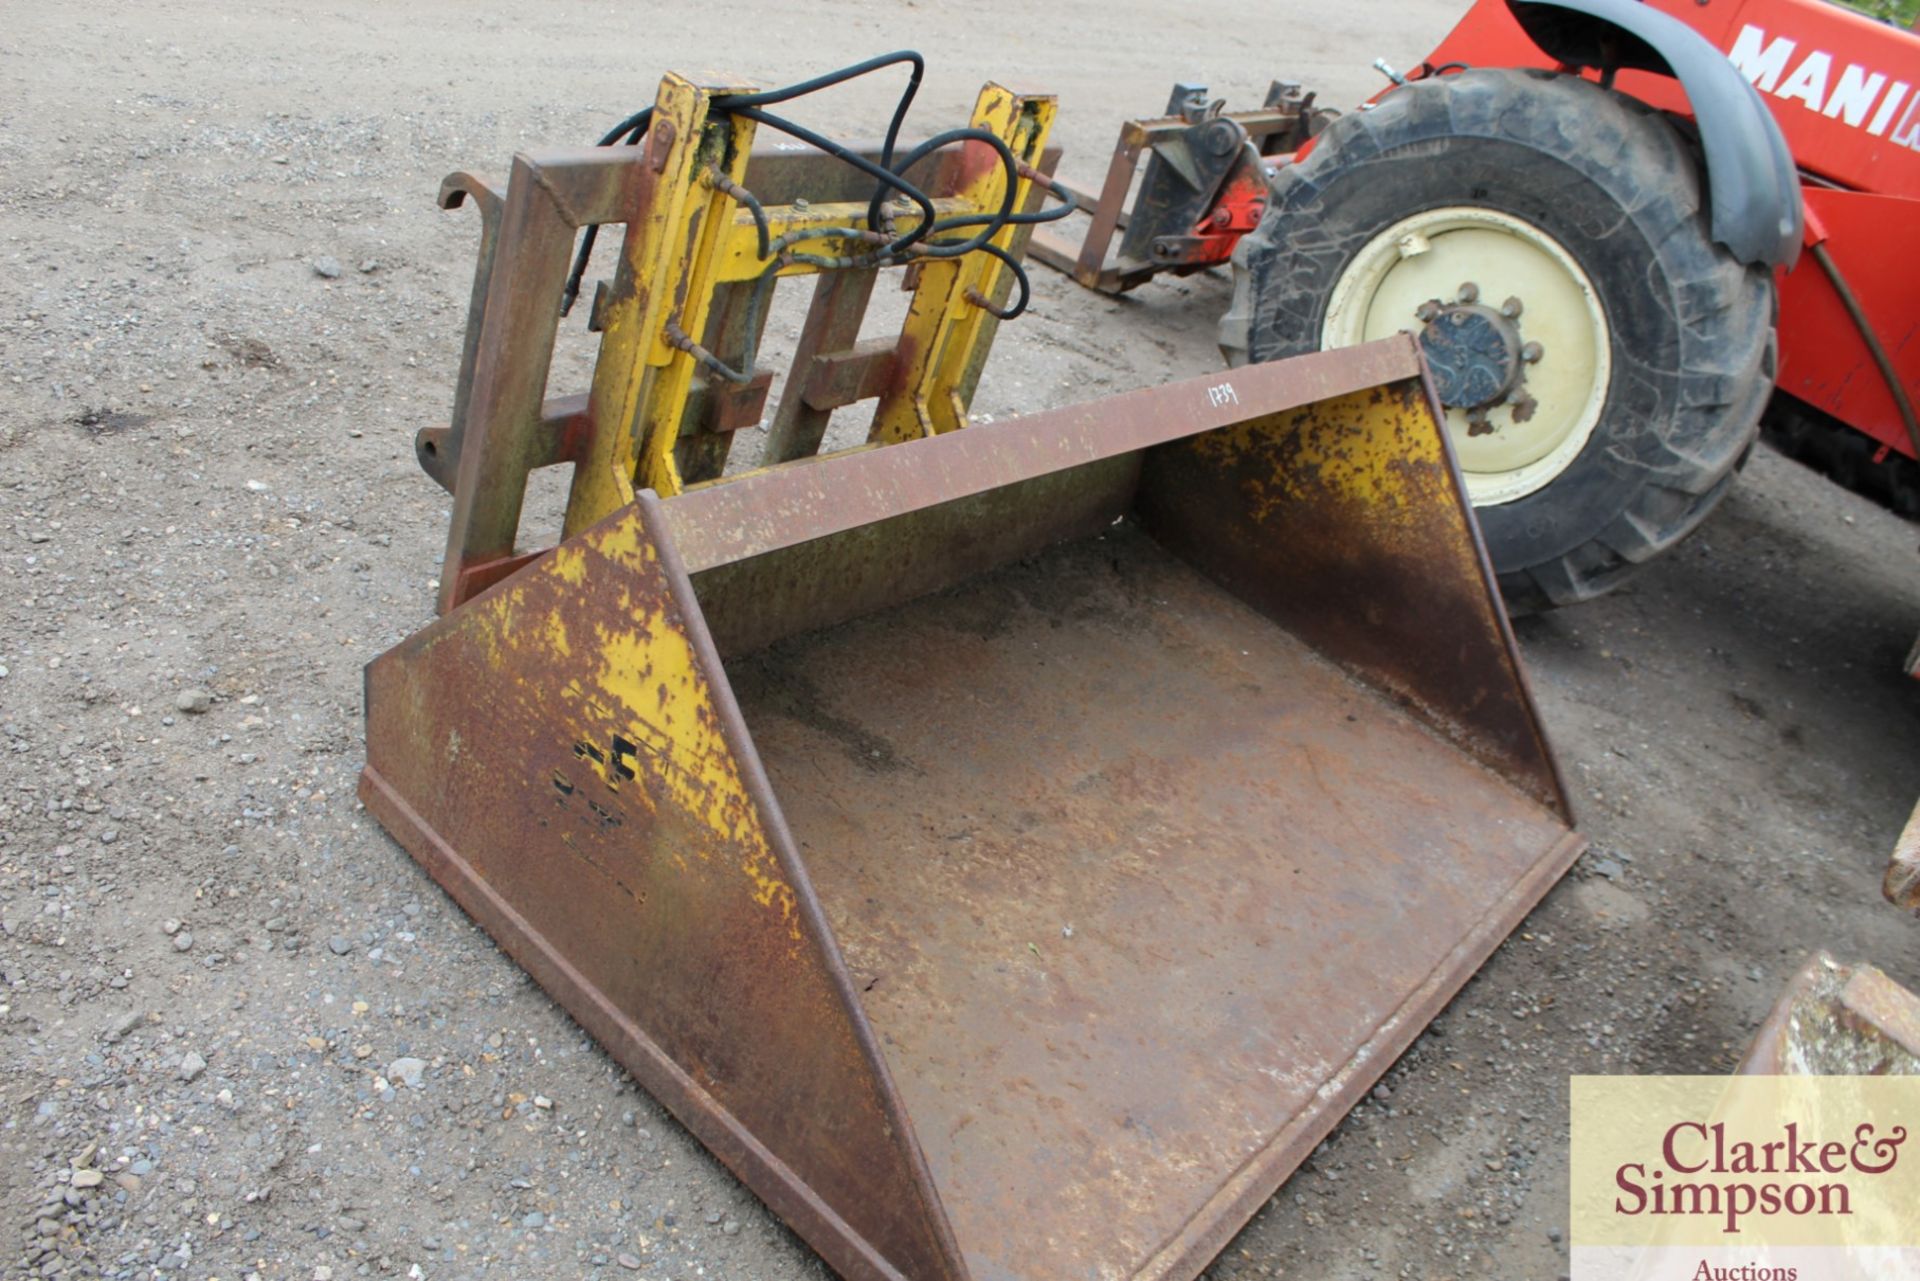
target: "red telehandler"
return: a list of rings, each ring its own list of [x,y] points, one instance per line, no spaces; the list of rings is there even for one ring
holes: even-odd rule
[[[1725,493],[1749,455],[1763,416],[1779,444],[1910,515],[1919,512],[1920,262],[1910,247],[1920,224],[1920,36],[1820,0],[1478,0],[1430,57],[1391,85],[1359,110],[1335,117],[1294,85],[1276,84],[1261,112],[1224,113],[1198,87],[1179,86],[1170,116],[1125,127],[1103,193],[1077,199],[1093,220],[1080,247],[1037,234],[1033,253],[1094,288],[1119,292],[1154,276],[1232,262],[1236,296],[1221,324],[1221,346],[1234,363],[1264,361],[1408,331],[1417,335],[1448,417],[1453,444],[1508,604],[1518,611],[1572,604],[1605,592],[1693,531]],[[1124,208],[1140,154],[1148,155],[1131,208]]]

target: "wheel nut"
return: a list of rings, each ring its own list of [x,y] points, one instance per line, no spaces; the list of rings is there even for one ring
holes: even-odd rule
[[[1488,419],[1486,408],[1482,406],[1477,406],[1467,410],[1468,436],[1473,437],[1492,433],[1495,429]]]
[[[1416,318],[1424,322],[1431,322],[1438,316],[1441,310],[1441,305],[1438,300],[1428,300],[1416,306],[1414,314]]]
[[[1538,341],[1531,341],[1524,344],[1520,350],[1520,357],[1526,363],[1531,364],[1536,363],[1543,357],[1544,349]]]
[[[1501,313],[1509,319],[1516,319],[1522,314],[1523,305],[1519,297],[1509,297],[1501,306]]]
[[[1478,285],[1470,281],[1464,283],[1459,287],[1458,294],[1460,301],[1471,304],[1477,301],[1479,297]]]

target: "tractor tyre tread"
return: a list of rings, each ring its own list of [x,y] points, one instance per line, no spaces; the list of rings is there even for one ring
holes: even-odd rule
[[[1233,302],[1221,323],[1220,344],[1231,364],[1270,360],[1320,349],[1328,294],[1361,247],[1396,221],[1428,209],[1473,203],[1525,219],[1554,237],[1592,278],[1611,328],[1612,375],[1602,416],[1583,451],[1544,489],[1477,512],[1503,594],[1516,613],[1567,605],[1605,593],[1689,534],[1725,494],[1750,452],[1775,374],[1775,299],[1770,272],[1742,264],[1711,240],[1701,165],[1693,147],[1665,117],[1644,104],[1577,77],[1536,70],[1478,69],[1411,82],[1329,125],[1305,160],[1278,168],[1265,217],[1235,248]]]

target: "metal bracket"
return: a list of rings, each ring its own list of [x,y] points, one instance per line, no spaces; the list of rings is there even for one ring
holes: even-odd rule
[[[1316,134],[1331,113],[1314,108],[1314,96],[1292,82],[1274,81],[1261,110],[1230,113],[1199,84],[1175,84],[1164,117],[1124,123],[1097,200],[1075,192],[1076,207],[1092,219],[1079,247],[1048,231],[1036,231],[1029,251],[1035,259],[1071,276],[1080,284],[1104,293],[1123,293],[1166,271],[1185,275],[1227,261],[1240,236],[1254,227],[1265,208],[1268,169]],[[1126,206],[1138,173],[1138,194],[1130,210]],[[1121,237],[1118,251],[1108,253],[1116,234]]]

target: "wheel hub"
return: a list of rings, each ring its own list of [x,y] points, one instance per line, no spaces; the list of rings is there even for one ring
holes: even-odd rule
[[[1579,456],[1600,418],[1609,384],[1609,325],[1596,292],[1583,269],[1554,238],[1519,218],[1473,205],[1423,210],[1377,232],[1341,271],[1327,298],[1322,345],[1340,347],[1406,331],[1420,343],[1457,461],[1475,507],[1512,502],[1546,486]]]
[[[1468,410],[1488,407],[1505,399],[1520,381],[1522,345],[1517,326],[1497,310],[1477,303],[1457,303],[1440,307],[1418,336],[1440,399],[1447,407]]]
[[[1456,300],[1444,303],[1437,297],[1421,304],[1414,313],[1425,324],[1418,337],[1443,406],[1465,412],[1469,437],[1496,431],[1487,411],[1502,403],[1509,405],[1514,423],[1527,422],[1538,405],[1524,387],[1527,366],[1540,360],[1543,350],[1538,342],[1523,342],[1518,325],[1524,307],[1519,297],[1509,297],[1498,310],[1479,303],[1479,287],[1471,281],[1461,284]]]

